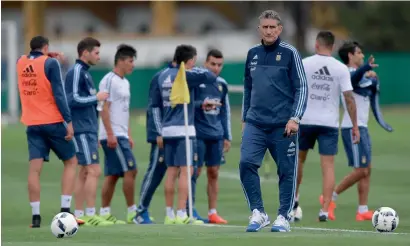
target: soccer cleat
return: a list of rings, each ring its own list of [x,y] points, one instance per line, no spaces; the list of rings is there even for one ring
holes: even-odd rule
[[[168,216],[166,216],[164,220],[164,224],[167,225],[175,224],[176,219],[175,218],[171,218]]]
[[[41,220],[41,216],[39,215],[33,215],[32,218],[32,224],[29,226],[32,228],[40,228]]]
[[[265,213],[263,213],[256,209],[255,208],[252,212],[252,214],[250,217],[250,221],[248,226],[246,230],[246,232],[257,232],[261,229],[269,225],[270,223],[270,221],[268,215]]]
[[[148,211],[144,210],[146,211],[141,212],[137,212],[136,216],[133,218],[133,222],[136,224],[153,224],[153,221],[149,215]]]
[[[194,209],[193,212],[193,216],[196,220],[201,221],[204,223],[210,223],[209,220],[200,216],[196,209]]]
[[[290,232],[290,225],[287,219],[281,215],[279,215],[275,221],[273,223],[271,228],[271,232]]]
[[[328,219],[331,220],[336,220],[335,212],[334,211],[336,207],[336,203],[333,201],[331,201],[329,205],[328,212]],[[324,203],[323,196],[323,195],[321,195],[319,199],[322,206],[322,208]]]
[[[109,214],[102,216],[100,214],[99,218],[100,217],[107,221],[111,222],[116,225],[122,224],[126,224],[126,222],[121,220],[119,220],[114,216],[110,214]]]
[[[362,213],[357,212],[356,217],[356,221],[361,221],[370,220],[371,222],[373,215],[374,211],[370,211],[369,209],[369,211]]]
[[[218,224],[227,224],[228,222],[221,217],[216,213],[212,213],[214,214],[208,215],[208,219],[209,223]]]
[[[199,225],[204,224],[204,222],[196,219],[191,220],[191,218],[186,215],[183,217],[176,216],[175,223],[176,224],[182,225],[183,224],[188,224]]]
[[[327,216],[324,214],[320,214],[318,218],[318,221],[321,222],[327,222],[328,220],[328,216]]]
[[[131,212],[129,212],[128,211],[127,216],[126,220],[128,224],[132,224],[134,223],[133,220],[136,215],[137,212],[135,211]]]
[[[85,224],[83,225],[88,226],[109,226],[114,225],[114,222],[110,221],[108,221],[105,219],[97,215],[93,215],[95,216],[82,216],[81,219],[84,220]]]
[[[77,224],[80,226],[85,224],[85,221],[81,219],[75,217]]]

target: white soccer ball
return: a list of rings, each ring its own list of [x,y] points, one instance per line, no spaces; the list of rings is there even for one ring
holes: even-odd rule
[[[66,212],[62,212],[62,213],[57,214],[53,219],[51,223],[51,230],[54,236],[58,238],[70,237],[74,236],[77,232],[79,226],[75,218],[72,214]]]
[[[398,227],[399,221],[399,217],[396,211],[393,209],[389,207],[381,207],[374,212],[372,218],[372,223],[374,228],[379,232],[392,232]]]
[[[290,221],[293,222],[297,222],[302,220],[303,214],[302,210],[300,206],[298,206],[294,211],[293,209],[291,213],[290,214]]]

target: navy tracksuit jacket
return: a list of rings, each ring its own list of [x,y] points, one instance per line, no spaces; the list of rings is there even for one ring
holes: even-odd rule
[[[260,187],[260,180],[257,171],[262,162],[266,149],[269,150],[278,167],[280,198],[279,214],[289,219],[288,215],[293,208],[296,189],[298,144],[297,135],[285,138],[283,134],[287,123],[292,116],[301,119],[306,108],[307,98],[307,83],[303,66],[299,53],[294,47],[278,39],[271,45],[261,44],[251,48],[248,52],[245,67],[243,111],[242,116],[245,126],[242,138],[240,168],[240,177],[250,210],[257,209],[263,213],[264,210]]]

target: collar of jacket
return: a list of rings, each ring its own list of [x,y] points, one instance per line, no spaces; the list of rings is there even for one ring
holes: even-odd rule
[[[265,45],[263,41],[262,39],[261,42],[261,43],[265,49],[266,50],[275,50],[279,45],[281,41],[279,37],[278,37],[276,41],[273,44],[269,45]]]
[[[30,51],[29,56],[40,56],[44,55],[42,52],[38,51],[32,51],[34,50]]]
[[[76,59],[76,63],[82,65],[82,67],[86,70],[88,70],[90,67],[91,66],[79,59]]]

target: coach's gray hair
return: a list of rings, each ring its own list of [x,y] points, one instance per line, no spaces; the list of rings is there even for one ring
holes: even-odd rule
[[[273,10],[266,10],[264,11],[263,11],[259,17],[259,20],[264,19],[270,19],[277,20],[277,21],[279,25],[282,25],[281,18],[277,12]]]

